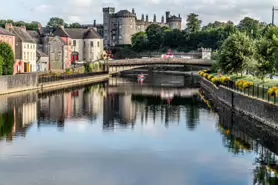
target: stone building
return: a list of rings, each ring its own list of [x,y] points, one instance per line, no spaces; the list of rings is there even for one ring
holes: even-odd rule
[[[40,50],[37,50],[37,71],[40,72],[44,72],[48,71],[49,67],[49,56],[45,53]]]
[[[37,47],[36,43],[32,38],[27,32],[25,26],[20,27],[16,27],[9,23],[7,23],[5,27],[6,27],[6,31],[7,30],[15,35],[15,57],[17,61],[19,61],[17,72],[35,72],[36,70],[36,65],[37,55],[36,57],[37,51]]]
[[[118,45],[124,45],[131,44],[131,39],[132,35],[136,33],[141,31],[145,31],[149,25],[153,24],[157,24],[161,26],[166,26],[172,29],[181,29],[181,25],[182,19],[179,14],[178,18],[176,15],[171,16],[169,11],[166,12],[166,19],[164,23],[164,16],[162,16],[161,21],[157,21],[155,13],[153,17],[153,21],[150,21],[148,15],[142,15],[141,19],[137,19],[137,16],[133,8],[131,13],[127,10],[121,10],[115,14],[115,8],[108,7],[103,9],[103,27],[104,47],[107,48],[112,47]]]
[[[57,36],[63,37],[67,37],[71,39],[71,53],[72,51],[71,60],[72,62],[77,61],[81,61],[92,62],[97,60],[100,59],[101,55],[103,52],[103,39],[97,32],[95,28],[90,28],[86,29],[80,28],[67,28],[59,27],[61,28],[57,28],[53,34]]]
[[[53,37],[49,37],[49,69],[54,70],[65,70],[68,59],[68,45],[61,37],[57,36]]]

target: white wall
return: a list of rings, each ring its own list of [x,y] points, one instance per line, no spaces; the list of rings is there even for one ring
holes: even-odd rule
[[[79,53],[79,61],[83,61],[84,59],[84,51],[83,53],[84,45],[84,40],[82,39],[72,39],[72,44],[71,49],[73,53],[75,51]],[[76,46],[73,45],[74,41],[76,41]]]
[[[101,55],[103,52],[104,43],[103,39],[85,39],[84,42],[85,40],[84,55],[85,61],[89,62],[91,61],[95,61],[99,59],[100,59]],[[91,42],[93,42],[93,46],[91,46]]]
[[[22,57],[24,62],[26,63],[30,62],[31,66],[31,72],[35,72],[37,69],[36,61],[37,59],[36,51],[37,49],[37,45],[34,43],[32,43],[22,42],[22,55],[23,55]]]

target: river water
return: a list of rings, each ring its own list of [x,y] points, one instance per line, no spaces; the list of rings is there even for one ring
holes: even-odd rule
[[[225,185],[278,184],[274,171],[276,161],[277,145],[275,136],[258,128],[253,127],[253,122],[232,113],[229,109],[223,108],[217,113],[210,109],[210,105],[199,92],[199,78],[191,75],[180,75],[155,73],[148,76],[145,82],[139,84],[134,77],[124,78],[112,78],[107,82],[40,94],[33,93],[10,97],[0,97],[0,185],[86,185],[90,184],[105,185]]]

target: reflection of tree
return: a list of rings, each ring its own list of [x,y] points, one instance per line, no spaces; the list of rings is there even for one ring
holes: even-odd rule
[[[187,119],[187,126],[189,130],[194,130],[196,128],[198,120],[199,120],[199,110],[198,103],[196,102],[194,97],[193,96],[192,101],[189,102],[187,106],[186,121]]]
[[[5,113],[0,115],[0,138],[4,137],[8,137],[11,136],[14,125],[14,118],[13,111],[9,111],[11,112]]]

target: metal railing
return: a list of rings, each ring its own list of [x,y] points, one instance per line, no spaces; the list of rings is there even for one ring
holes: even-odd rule
[[[40,75],[38,79],[38,82],[41,83],[46,83],[50,82],[66,80],[78,78],[82,78],[95,76],[107,74],[109,73],[106,71],[104,72],[94,72],[84,73],[68,74],[54,74]]]
[[[277,98],[275,93],[274,92],[274,96],[270,96],[268,92],[270,88],[272,88],[271,86],[259,85],[255,85],[248,88],[240,88],[236,86],[235,82],[231,82],[227,84],[220,84],[223,86],[248,96],[264,100],[270,102],[274,103],[275,105],[277,102]]]

